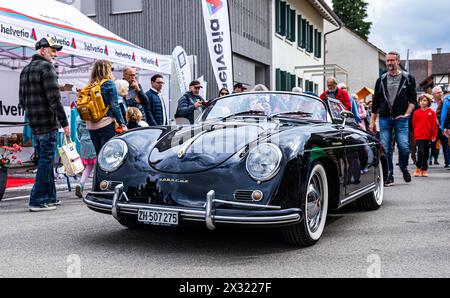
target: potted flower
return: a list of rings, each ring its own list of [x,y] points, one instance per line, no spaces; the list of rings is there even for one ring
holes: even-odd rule
[[[0,201],[1,201],[5,192],[8,174],[8,170],[14,162],[15,163],[22,164],[22,161],[17,159],[17,153],[22,151],[22,147],[16,144],[11,147],[5,146],[0,146]]]

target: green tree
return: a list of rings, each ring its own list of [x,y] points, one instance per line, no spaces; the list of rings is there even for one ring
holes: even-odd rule
[[[354,32],[359,35],[362,39],[368,40],[372,23],[365,20],[367,17],[367,8],[368,4],[363,0],[332,0],[333,4],[333,8],[336,13],[343,22],[346,27]]]

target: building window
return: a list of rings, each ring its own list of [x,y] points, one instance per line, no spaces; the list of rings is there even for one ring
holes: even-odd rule
[[[304,89],[303,83],[303,79],[299,77],[297,82],[297,86],[303,89]]]
[[[297,18],[298,18],[297,25],[298,26],[297,31],[298,38],[297,39],[297,43],[298,47],[303,48],[304,50],[305,46],[305,42],[303,28],[303,20],[302,16],[299,15]]]
[[[291,74],[291,78],[290,87],[287,91],[292,91],[293,88],[297,86],[297,78],[295,74]]]
[[[91,16],[96,16],[96,2],[98,1],[92,0],[81,0],[80,3],[80,8],[81,12],[87,16],[93,17]]]
[[[314,32],[313,25],[308,25],[308,41],[309,39],[307,50],[309,53],[313,53],[314,49]]]
[[[276,91],[281,91],[281,71],[280,69],[276,69],[276,88],[275,86]]]
[[[310,26],[308,21],[306,21],[305,28],[304,33],[305,31],[305,48],[308,52],[310,47],[310,43],[309,28]]]
[[[309,83],[309,89],[311,92],[315,92],[314,87],[314,83],[315,82],[311,81]]]
[[[275,19],[276,17],[275,23],[276,29],[276,33],[281,35],[282,34],[282,30],[281,13],[281,1],[279,0],[275,0]]]
[[[282,36],[286,36],[286,2],[280,2],[279,22],[279,23],[277,26],[277,33],[281,35]]]
[[[318,84],[314,84],[314,92],[315,94],[319,94],[319,85]]]
[[[316,47],[316,57],[318,58],[322,58],[322,34],[321,32],[317,32],[316,37],[316,42],[317,40]]]
[[[279,69],[276,69],[276,91],[290,91],[296,86],[297,80],[297,76],[286,71],[283,71]]]
[[[284,37],[285,35],[288,39],[290,36],[290,26],[291,20],[290,22],[291,17],[290,10],[290,5],[286,4],[285,11],[285,21],[284,25],[285,29],[284,33],[285,31]]]
[[[279,92],[280,91],[285,91],[286,85],[288,80],[287,79],[287,72],[285,71],[281,71],[281,84]]]
[[[292,42],[295,42],[296,35],[295,37],[296,31],[296,14],[295,10],[291,9],[286,13],[288,13],[290,17],[289,17],[288,30],[289,28],[288,32],[287,39]]]
[[[125,1],[119,0],[112,0],[112,13],[115,14],[129,13],[138,12],[142,12],[143,10],[143,4],[142,0],[129,0]]]

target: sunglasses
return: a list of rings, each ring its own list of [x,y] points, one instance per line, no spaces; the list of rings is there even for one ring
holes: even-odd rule
[[[224,93],[220,93],[221,96],[226,96],[230,94],[226,92]]]
[[[203,87],[200,86],[198,87],[194,87],[194,89],[199,90]]]

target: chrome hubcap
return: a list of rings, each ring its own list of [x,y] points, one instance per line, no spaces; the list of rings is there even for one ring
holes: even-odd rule
[[[316,232],[319,228],[321,223],[323,211],[323,183],[320,174],[316,173],[312,178],[310,184],[308,188],[307,199],[307,219],[309,228],[312,233]]]

